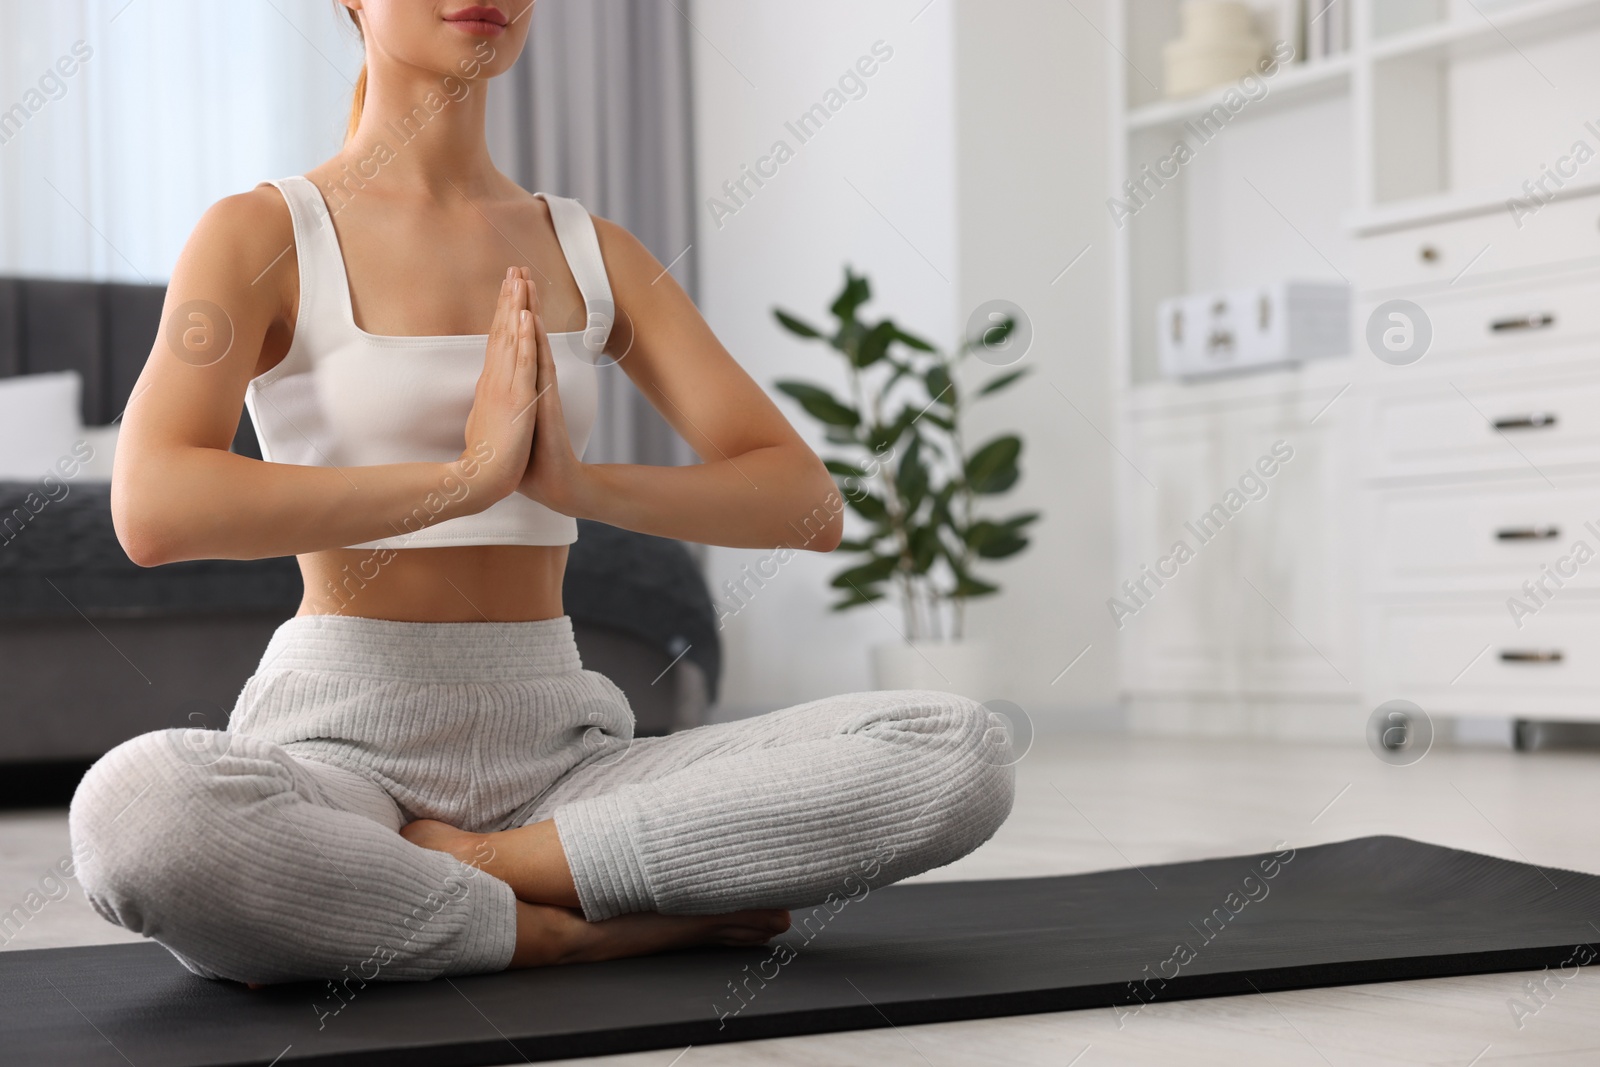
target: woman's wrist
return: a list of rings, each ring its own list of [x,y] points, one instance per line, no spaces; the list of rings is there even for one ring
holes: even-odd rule
[[[566,514],[576,518],[600,519],[603,505],[609,496],[602,489],[601,479],[602,465],[585,463],[580,461],[577,465],[576,475],[572,484]]]
[[[598,491],[597,478],[598,465],[588,464],[578,461],[552,486],[540,486],[541,491],[536,495],[529,491],[530,486],[525,485],[522,491],[532,499],[561,514],[576,518],[596,518],[594,508],[603,495]]]
[[[434,479],[438,494],[447,502],[439,517],[439,521],[477,514],[496,503],[494,487],[490,483],[489,473],[483,464],[470,456],[440,464]]]

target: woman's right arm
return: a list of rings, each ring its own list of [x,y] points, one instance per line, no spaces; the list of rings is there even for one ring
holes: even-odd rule
[[[462,456],[448,463],[423,462],[341,468],[261,462],[229,452],[242,413],[247,383],[288,351],[298,287],[289,209],[275,188],[263,187],[216,203],[201,219],[176,264],[163,308],[162,328],[122,418],[114,465],[111,495],[113,522],[122,547],[137,565],[152,566],[192,559],[258,559],[333,549],[390,537],[454,517],[480,512],[514,491],[525,469],[533,432],[536,389],[531,307],[538,306],[523,273],[503,283]],[[188,342],[168,343],[187,331]]]

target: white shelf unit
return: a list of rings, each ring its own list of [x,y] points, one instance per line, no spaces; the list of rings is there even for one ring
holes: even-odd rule
[[[1597,117],[1591,105],[1600,89],[1600,74],[1591,60],[1600,37],[1600,5],[1592,0],[1532,0],[1494,5],[1457,2],[1430,4],[1449,17],[1366,42],[1356,78],[1362,121],[1358,141],[1365,146],[1357,202],[1347,222],[1359,232],[1373,232],[1503,208],[1508,198],[1524,196],[1523,183],[1537,178],[1580,138],[1600,149],[1600,135],[1588,126]],[[1600,183],[1600,165],[1574,175],[1559,192]],[[1366,0],[1379,12],[1391,0]]]
[[[1408,6],[1420,16],[1415,24],[1389,30],[1373,22],[1372,60],[1380,62],[1421,56],[1463,58],[1537,42],[1552,36],[1589,30],[1600,24],[1600,12],[1590,0],[1525,0],[1519,3],[1446,5],[1431,1]],[[1381,19],[1386,9],[1406,10],[1407,4],[1391,5],[1380,0],[1373,17]]]
[[[1539,242],[1519,236],[1506,202],[1543,177],[1552,203],[1600,191],[1600,157],[1552,187],[1549,172],[1579,139],[1600,151],[1600,63],[1600,0],[1353,0],[1350,48],[1338,57],[1283,66],[1245,106],[1227,110],[1228,86],[1176,101],[1161,96],[1161,45],[1178,35],[1180,0],[1109,0],[1107,36],[1119,55],[1109,88],[1114,136],[1108,207],[1115,219],[1115,347],[1119,448],[1131,460],[1119,470],[1119,581],[1138,576],[1150,553],[1182,533],[1182,519],[1222,495],[1252,456],[1286,436],[1304,451],[1283,471],[1274,506],[1250,505],[1236,519],[1237,544],[1221,553],[1219,538],[1122,630],[1124,693],[1135,726],[1170,731],[1348,737],[1369,714],[1386,676],[1371,666],[1375,613],[1367,593],[1376,566],[1370,511],[1382,504],[1364,435],[1392,372],[1364,350],[1364,325],[1382,283],[1373,264],[1396,241],[1415,260],[1417,227],[1433,227],[1448,254],[1422,271],[1416,290],[1540,271]],[[1287,277],[1348,281],[1358,295],[1352,357],[1238,378],[1184,385],[1159,378],[1155,348],[1156,306],[1173,295],[1256,286]],[[1457,248],[1474,227],[1493,229],[1492,250]],[[1498,368],[1492,353],[1476,364],[1488,384],[1519,362]],[[1158,168],[1180,139],[1191,149],[1183,166]],[[1451,712],[1491,714],[1493,705],[1456,701]]]
[[[1311,64],[1297,63],[1277,74],[1270,81],[1270,94],[1259,101],[1259,110],[1270,110],[1286,105],[1300,104],[1317,97],[1342,95],[1349,92],[1349,78],[1354,67],[1353,56],[1345,55]],[[1125,115],[1124,127],[1129,132],[1175,127],[1203,116],[1222,103],[1229,87],[1224,87],[1191,97],[1148,103]]]

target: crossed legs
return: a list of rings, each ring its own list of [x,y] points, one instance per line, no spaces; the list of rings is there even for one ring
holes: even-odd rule
[[[1010,812],[1013,778],[1004,730],[975,702],[936,693],[889,691],[831,698],[752,719],[644,740],[581,765],[549,791],[525,825],[493,833],[468,833],[435,821],[412,822],[401,831],[410,842],[452,855],[506,883],[523,903],[577,910],[602,925],[626,915],[737,916],[738,929],[760,932],[767,922],[788,924],[783,910],[821,902],[831,892],[848,893],[851,878],[887,883],[960,858],[990,836]]]
[[[73,801],[70,823],[80,881],[97,911],[112,922],[156,939],[197,974],[262,984],[359,974],[364,980],[406,980],[647,953],[695,944],[759,944],[788,927],[787,909],[820,902],[858,877],[878,886],[954,860],[986,840],[1010,812],[1012,779],[1003,736],[974,702],[930,693],[872,693],[824,700],[753,719],[637,743],[586,761],[539,797],[522,825],[491,834],[469,834],[434,822],[409,823],[383,788],[361,774],[297,757],[278,745],[248,735],[176,730],[143,735],[108,753],[86,777]]]

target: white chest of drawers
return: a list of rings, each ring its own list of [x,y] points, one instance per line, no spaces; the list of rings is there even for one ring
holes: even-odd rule
[[[1398,298],[1419,307],[1433,338],[1426,356],[1398,367],[1370,357],[1360,359],[1357,447],[1363,488],[1361,537],[1363,687],[1369,707],[1398,696],[1440,715],[1505,717],[1527,720],[1600,720],[1600,195],[1551,203],[1519,228],[1508,211],[1371,237],[1361,243],[1357,324],[1362,328],[1379,307]]]

